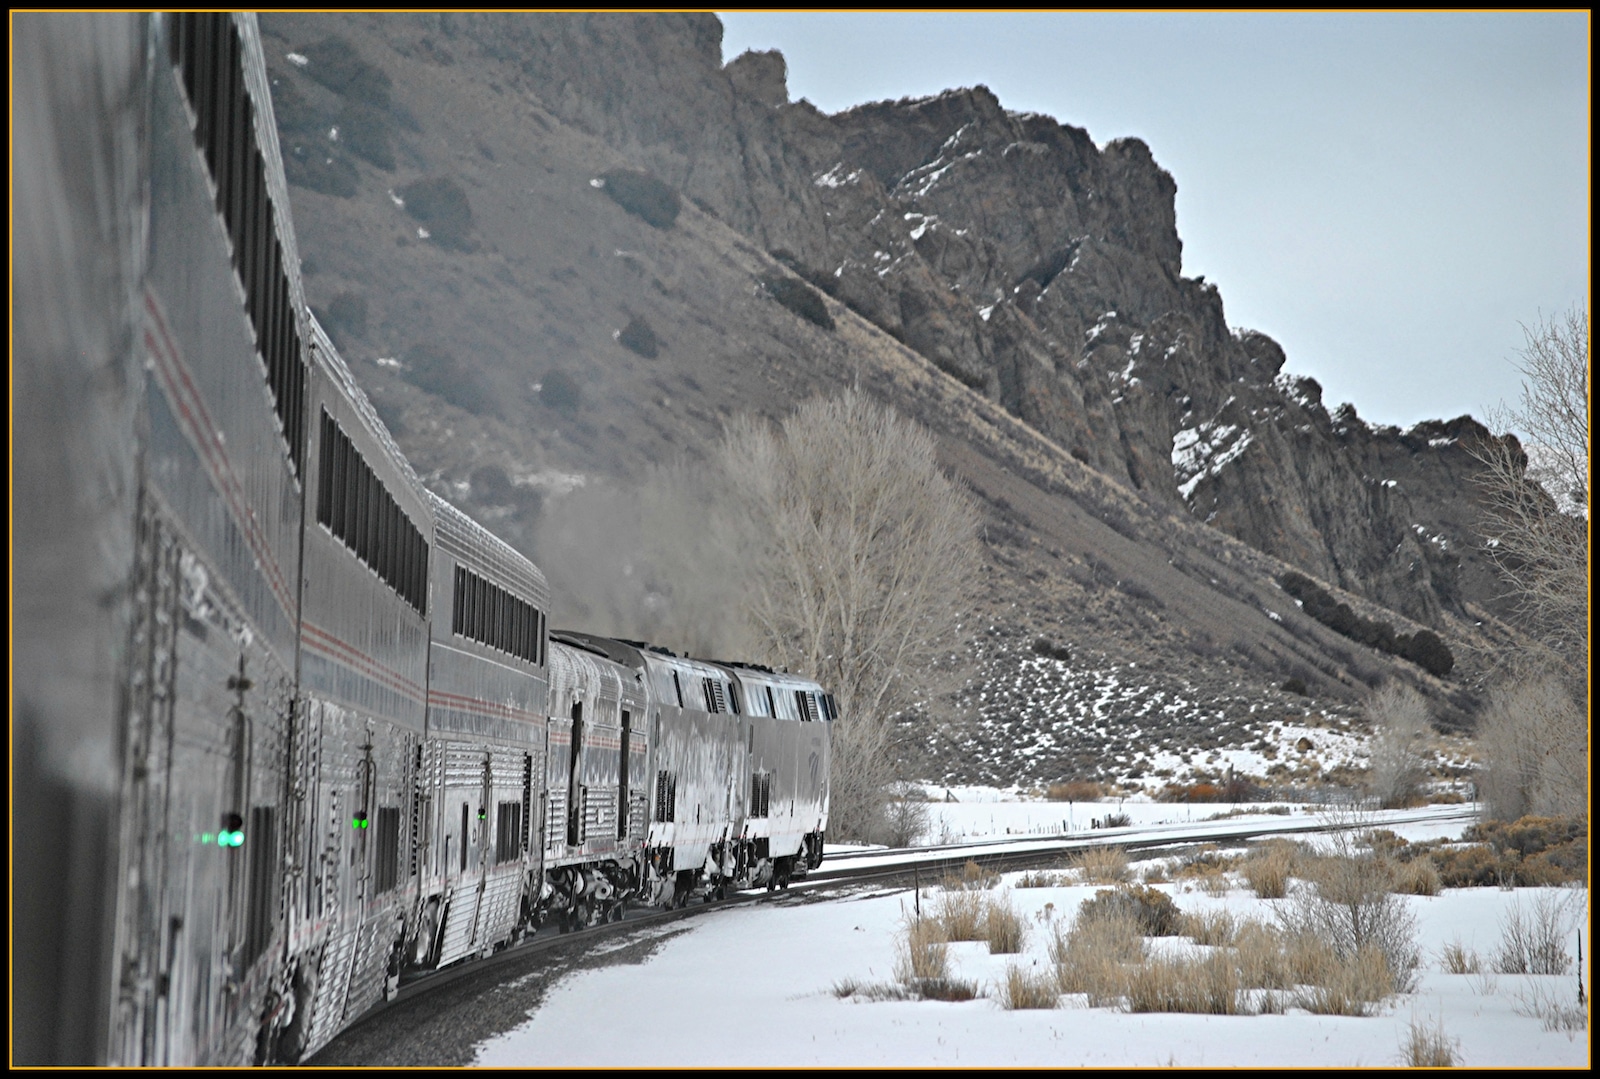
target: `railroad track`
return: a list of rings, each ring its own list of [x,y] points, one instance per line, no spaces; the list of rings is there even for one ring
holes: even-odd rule
[[[1335,828],[1370,828],[1400,824],[1469,822],[1477,817],[1475,807],[1464,805],[1388,813],[1379,818],[1338,823],[1312,816],[1152,825],[1029,838],[1012,837],[928,847],[855,851],[830,854],[824,864],[786,890],[737,892],[715,902],[692,901],[685,907],[671,910],[635,909],[621,920],[567,933],[549,929],[489,956],[403,979],[395,996],[374,1008],[305,1064],[318,1065],[357,1063],[349,1052],[373,1026],[392,1022],[395,1011],[404,1011],[450,987],[473,981],[489,987],[505,979],[526,979],[544,957],[561,956],[568,969],[574,969],[574,958],[632,936],[660,940],[674,923],[730,908],[785,900],[792,896],[873,885],[931,886],[973,861],[987,871],[1003,872],[1061,865],[1063,858],[1089,847],[1115,846],[1131,851],[1326,831]]]

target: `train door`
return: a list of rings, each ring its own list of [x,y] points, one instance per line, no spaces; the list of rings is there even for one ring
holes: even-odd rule
[[[569,847],[576,847],[584,842],[585,788],[581,783],[582,774],[581,765],[584,730],[583,705],[580,701],[573,703],[571,712],[570,759],[567,789],[567,832],[566,841]]]
[[[617,804],[617,839],[621,841],[627,839],[629,823],[629,766],[631,715],[630,710],[624,709],[621,712]]]

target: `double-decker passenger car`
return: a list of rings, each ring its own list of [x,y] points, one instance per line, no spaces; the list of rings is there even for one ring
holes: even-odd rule
[[[682,658],[642,644],[547,631],[549,588],[535,564],[422,486],[305,303],[259,36],[249,14],[17,15],[14,25],[13,1048],[19,1064],[229,1065],[303,1060],[397,987],[401,973],[480,957],[552,922],[569,929],[620,917],[629,899],[663,903],[787,880],[822,857],[832,699],[816,683],[765,669]]]

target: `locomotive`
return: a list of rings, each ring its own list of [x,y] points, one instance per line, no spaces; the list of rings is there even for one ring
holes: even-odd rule
[[[647,644],[549,628],[549,586],[535,564],[421,484],[306,304],[259,34],[251,14],[13,16],[13,1062],[28,1064],[223,1065],[301,1061],[397,988],[401,974],[479,958],[544,927],[570,929],[620,918],[627,903],[670,906],[740,888],[781,887],[822,861],[834,698],[814,681],[762,666],[687,658]]]

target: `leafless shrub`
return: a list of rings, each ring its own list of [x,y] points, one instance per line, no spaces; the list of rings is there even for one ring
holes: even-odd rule
[[[1587,811],[1588,753],[1588,725],[1584,713],[1562,681],[1552,677],[1524,679],[1492,690],[1478,721],[1476,738],[1486,765],[1478,782],[1485,812],[1490,818],[1511,821],[1527,815],[1552,816],[1576,816]]]
[[[1561,992],[1552,986],[1535,983],[1518,989],[1515,994],[1517,1003],[1513,1006],[1517,1014],[1541,1019],[1544,1031],[1568,1033],[1570,1039],[1576,1032],[1588,1030],[1588,1010],[1582,1001]]]
[[[1481,961],[1476,952],[1466,947],[1457,937],[1449,942],[1440,950],[1440,968],[1448,973],[1460,975],[1476,974],[1482,971]]]
[[[1149,936],[1174,936],[1180,932],[1180,912],[1170,897],[1163,892],[1146,886],[1125,884],[1113,889],[1103,889],[1080,905],[1078,917],[1079,922],[1103,918],[1119,918],[1125,915],[1132,917],[1140,927],[1142,934]]]
[[[923,792],[909,784],[900,783],[893,786],[883,808],[883,821],[881,839],[887,846],[899,848],[910,847],[927,834],[930,826],[930,811],[925,797],[918,797]]]
[[[1374,732],[1371,747],[1371,766],[1368,776],[1369,789],[1384,809],[1416,804],[1425,773],[1422,744],[1430,729],[1428,706],[1423,697],[1407,684],[1392,680],[1376,691],[1366,704],[1366,714]]]
[[[1363,953],[1374,951],[1382,957],[1396,992],[1409,989],[1420,957],[1415,941],[1416,921],[1401,898],[1393,894],[1393,865],[1370,850],[1361,851],[1356,834],[1346,826],[1330,832],[1333,853],[1311,860],[1305,870],[1312,887],[1296,889],[1278,913],[1281,924],[1289,934],[1325,941],[1344,962]]]
[[[1035,970],[1014,962],[1007,964],[1005,979],[1001,984],[999,998],[1001,1005],[1008,1010],[1039,1009],[1052,1009],[1058,1006],[1059,992],[1053,973],[1047,970]]]
[[[1569,897],[1543,891],[1526,904],[1519,900],[1508,909],[1501,919],[1501,939],[1493,960],[1494,970],[1504,974],[1564,974],[1571,968],[1572,960],[1565,947],[1572,917]]]
[[[1116,847],[1091,847],[1080,853],[1075,860],[1074,867],[1082,871],[1085,881],[1089,883],[1119,883],[1128,880],[1128,861],[1125,851]]]
[[[1413,1017],[1409,1025],[1407,1034],[1401,1048],[1402,1063],[1409,1067],[1452,1067],[1458,1064],[1459,1042],[1447,1036],[1444,1029],[1442,1017],[1431,1024],[1422,1022]]]
[[[731,424],[719,457],[730,488],[761,540],[758,567],[745,592],[761,658],[805,672],[833,690],[842,715],[833,725],[830,832],[845,838],[866,835],[877,815],[893,758],[887,751],[891,718],[959,676],[948,659],[962,640],[981,561],[976,538],[977,513],[969,497],[939,470],[933,439],[925,430],[852,391],[836,399],[808,401],[775,430],[745,418]]]
[[[987,898],[984,920],[984,934],[991,954],[1015,954],[1020,952],[1026,932],[1025,923],[1014,907],[1009,893],[998,893]]]

